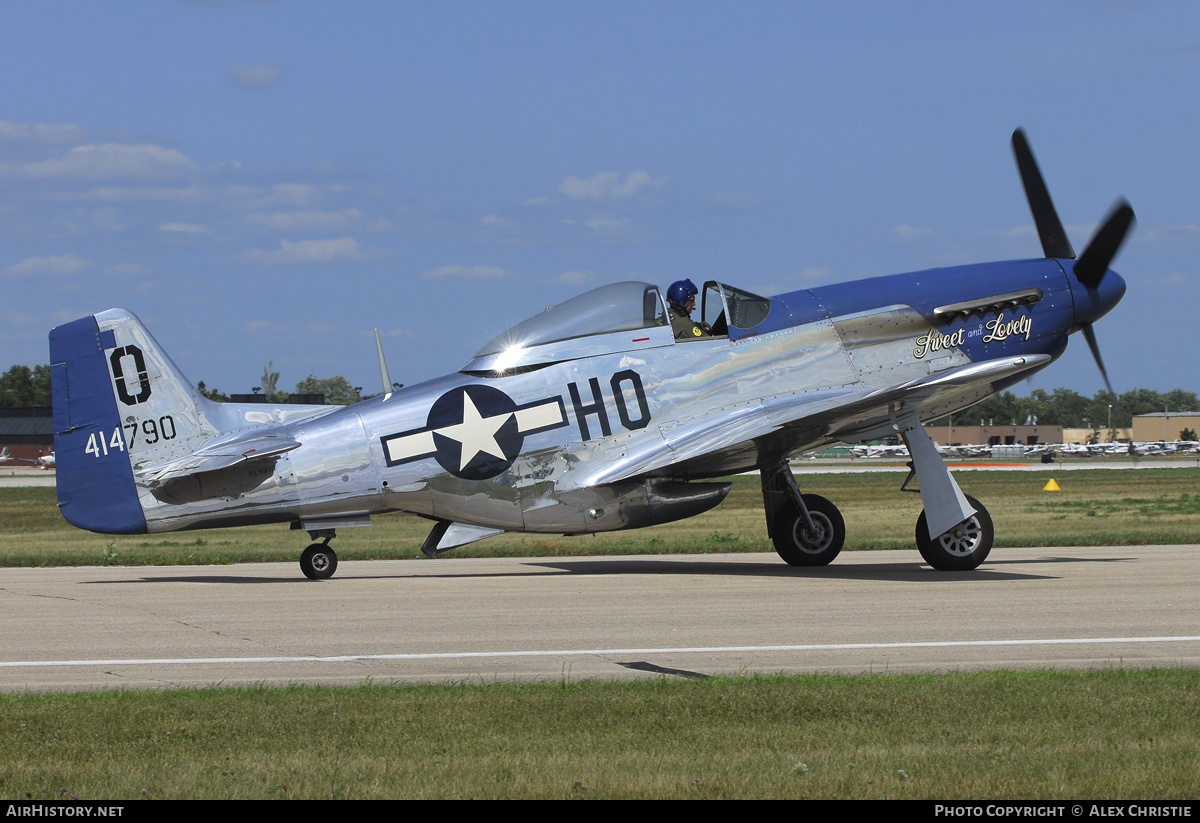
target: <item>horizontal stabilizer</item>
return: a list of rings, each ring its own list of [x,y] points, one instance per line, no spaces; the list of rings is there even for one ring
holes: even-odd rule
[[[165,464],[138,469],[136,476],[151,488],[183,477],[226,469],[243,462],[276,456],[297,448],[301,445],[298,441],[284,436],[268,434],[249,436],[205,446],[192,454]]]

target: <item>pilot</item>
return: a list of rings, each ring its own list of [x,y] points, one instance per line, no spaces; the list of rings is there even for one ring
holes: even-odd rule
[[[691,315],[696,306],[695,296],[699,291],[689,278],[672,283],[667,292],[670,308],[670,317],[675,339],[684,341],[711,338],[711,333],[705,328],[692,320]]]

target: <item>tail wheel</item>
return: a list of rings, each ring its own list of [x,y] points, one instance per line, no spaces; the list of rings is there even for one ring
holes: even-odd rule
[[[780,557],[791,566],[816,566],[827,565],[840,553],[845,541],[845,526],[843,517],[837,507],[828,499],[818,495],[804,494],[802,497],[816,529],[810,531],[798,509],[793,504],[783,508],[771,529],[773,544]]]
[[[945,571],[971,570],[977,568],[987,557],[993,545],[994,531],[992,521],[985,507],[975,498],[967,496],[966,500],[977,511],[974,515],[931,540],[928,531],[926,514],[923,510],[916,524],[916,542],[922,558],[935,569]]]
[[[300,560],[300,567],[304,575],[311,580],[328,579],[335,573],[338,563],[337,556],[333,549],[324,543],[314,543],[307,547],[302,554]]]

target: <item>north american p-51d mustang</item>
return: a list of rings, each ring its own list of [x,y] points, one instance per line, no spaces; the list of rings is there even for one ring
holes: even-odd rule
[[[1047,366],[1064,351],[1069,334],[1082,330],[1103,373],[1092,325],[1122,298],[1126,283],[1108,267],[1134,220],[1130,205],[1121,201],[1077,260],[1022,132],[1015,132],[1012,145],[1046,258],[943,268],[790,292],[767,298],[715,280],[702,286],[700,322],[690,338],[676,340],[667,299],[654,284],[628,282],[603,286],[539,314],[487,342],[460,372],[343,407],[211,403],[188,382],[133,313],[115,308],[57,327],[50,334],[59,505],[67,521],[103,533],[140,533],[285,522],[316,540],[300,556],[303,574],[315,580],[333,575],[338,560],[329,542],[338,528],[368,525],[375,514],[411,512],[434,521],[422,549],[428,556],[503,532],[578,534],[643,527],[690,517],[720,504],[731,485],[713,478],[759,469],[768,533],[781,559],[796,566],[828,564],[843,547],[846,527],[837,507],[826,498],[800,491],[787,458],[828,445],[899,435],[907,446],[923,501],[915,538],[923,558],[937,570],[975,569],[989,554],[994,532],[986,508],[960,490],[921,423],[969,406]],[[391,387],[380,352],[383,384]]]

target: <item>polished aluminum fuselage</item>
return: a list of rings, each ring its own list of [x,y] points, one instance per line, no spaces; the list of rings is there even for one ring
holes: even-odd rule
[[[223,471],[158,486],[138,484],[149,532],[290,520],[304,524],[357,525],[355,518],[400,511],[497,530],[564,533],[612,530],[677,519],[714,504],[715,484],[690,482],[778,464],[779,459],[837,441],[854,441],[888,435],[900,408],[928,419],[961,409],[1045,366],[1063,351],[1068,334],[1078,328],[1075,285],[1055,259],[915,273],[772,297],[769,321],[756,332],[678,343],[666,328],[582,338],[545,355],[546,363],[509,373],[473,368],[343,408],[244,406],[196,401],[203,433],[235,436],[260,427],[300,443],[299,448]],[[441,398],[470,385],[499,390],[518,407],[562,409],[554,425],[519,438],[520,448],[503,471],[479,480],[445,469],[443,457],[420,457],[416,444],[442,442],[430,411]],[[1038,291],[1039,303],[1015,311],[967,312],[949,320],[934,318],[934,308],[1019,289]],[[397,458],[391,443],[404,443],[403,459]],[[182,454],[198,442],[172,444]],[[129,451],[137,469],[137,443]]]

